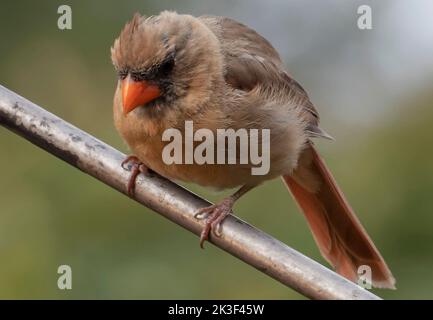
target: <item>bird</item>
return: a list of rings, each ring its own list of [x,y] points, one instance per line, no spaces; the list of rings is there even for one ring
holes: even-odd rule
[[[223,222],[239,198],[250,190],[269,180],[281,177],[304,214],[321,254],[339,274],[354,282],[359,280],[358,270],[362,266],[370,267],[372,286],[395,289],[395,279],[383,258],[358,219],[319,153],[313,140],[317,138],[333,139],[319,125],[319,114],[304,88],[289,74],[279,54],[269,41],[249,27],[230,18],[207,15],[197,17],[172,11],[164,11],[157,15],[145,16],[136,13],[121,31],[111,47],[111,59],[118,78],[113,102],[114,125],[132,152],[121,165],[132,172],[126,189],[133,197],[136,175],[156,173],[171,180],[193,183],[219,190],[237,188],[236,192],[217,203],[197,211],[194,217],[206,220],[200,236],[200,246],[210,237],[223,235]],[[193,120],[194,130],[207,129],[215,132],[219,129],[270,129],[269,171],[262,175],[252,175],[251,170],[252,164],[166,164],[160,156],[168,143],[161,138],[166,130],[173,127],[184,133],[184,122]]]

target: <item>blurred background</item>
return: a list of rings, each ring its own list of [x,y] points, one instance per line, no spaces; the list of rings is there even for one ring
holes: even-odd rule
[[[433,293],[433,27],[433,2],[426,0],[404,1],[288,0],[196,1],[101,1],[18,1],[0,2],[0,83],[104,141],[127,153],[127,148],[116,133],[112,121],[112,98],[117,78],[110,61],[110,47],[124,25],[136,11],[149,15],[168,9],[195,15],[210,14],[232,17],[252,27],[267,38],[280,52],[291,74],[306,88],[322,116],[322,126],[336,138],[336,142],[318,141],[318,146],[358,215],[397,278],[397,291],[373,290],[384,298],[409,299],[433,299]],[[304,299],[300,295],[211,245],[200,251],[196,237],[90,177],[85,175],[4,129],[0,127],[0,298],[167,299]],[[236,208],[237,215],[303,253],[324,264],[306,223],[281,181],[275,180],[255,189],[240,200]],[[57,267],[63,264],[71,265],[73,274],[73,289],[62,291],[57,288]],[[363,4],[372,6],[373,30],[357,29],[357,7]],[[59,30],[57,9],[62,3],[72,6],[72,30]],[[195,186],[188,187],[214,202],[228,193],[213,193]]]

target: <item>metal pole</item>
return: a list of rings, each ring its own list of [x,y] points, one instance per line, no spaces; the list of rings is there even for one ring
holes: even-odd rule
[[[52,154],[126,195],[126,186],[129,175],[120,165],[125,155],[83,131],[0,85],[0,124]],[[215,245],[289,287],[312,299],[381,299],[375,295],[349,281],[270,236],[234,216],[229,216],[224,222],[222,237],[211,237],[210,241]],[[197,209],[210,205],[207,201],[170,181],[159,176],[147,178],[141,174],[137,180],[136,200],[177,224],[199,236],[205,222],[194,219],[194,213]]]

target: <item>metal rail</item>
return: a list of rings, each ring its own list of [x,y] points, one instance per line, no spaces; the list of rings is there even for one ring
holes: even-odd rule
[[[125,158],[124,154],[4,87],[0,86],[0,124],[50,153],[119,191],[125,194],[129,173],[122,168],[120,163]],[[375,295],[342,277],[270,236],[234,216],[230,216],[225,220],[222,237],[211,237],[210,242],[287,286],[312,299],[381,299]],[[195,234],[199,235],[204,223],[194,218],[194,213],[197,209],[210,205],[207,201],[176,184],[159,176],[147,177],[140,175],[137,180],[136,195],[135,200]]]

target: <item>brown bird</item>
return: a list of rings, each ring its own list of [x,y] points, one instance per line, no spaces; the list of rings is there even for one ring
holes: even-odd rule
[[[127,190],[133,194],[136,175],[149,169],[171,179],[185,181],[220,189],[239,187],[238,191],[217,204],[199,211],[197,216],[206,215],[206,224],[201,236],[200,245],[207,239],[212,230],[218,237],[221,223],[230,212],[236,200],[248,191],[265,181],[281,176],[305,215],[321,253],[337,272],[354,282],[358,280],[358,267],[365,265],[371,268],[373,286],[393,289],[395,281],[384,260],[367,234],[310,140],[317,137],[330,138],[319,126],[319,115],[304,89],[287,73],[278,53],[267,40],[250,28],[229,18],[212,16],[195,17],[165,11],[159,15],[146,18],[136,14],[124,28],[111,49],[112,60],[119,77],[114,100],[114,116],[115,126],[135,156],[128,157],[124,163],[132,161],[132,176]],[[186,120],[193,120],[194,130],[205,128],[214,132],[218,129],[270,129],[270,171],[264,175],[251,175],[252,164],[166,164],[162,159],[162,151],[168,142],[162,140],[163,131],[173,127],[184,133]]]

